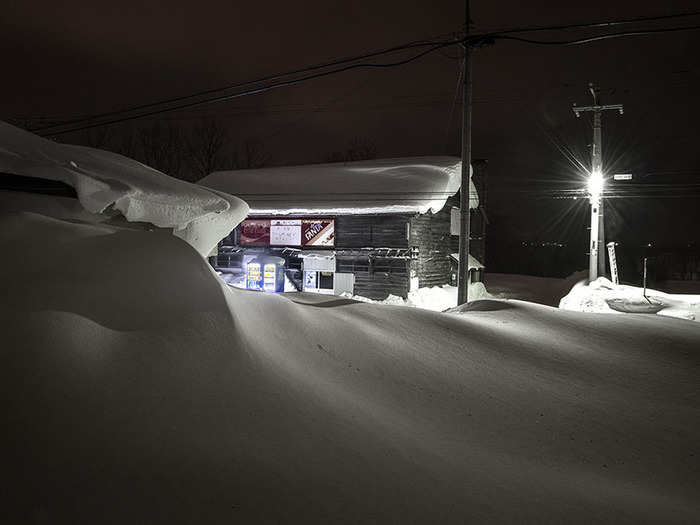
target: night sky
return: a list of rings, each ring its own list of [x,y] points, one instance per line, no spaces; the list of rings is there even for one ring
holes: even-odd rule
[[[491,222],[489,245],[498,264],[504,270],[508,244],[523,241],[561,241],[585,247],[587,212],[585,199],[553,198],[568,195],[560,190],[583,185],[583,174],[561,151],[568,151],[585,164],[589,164],[590,120],[574,117],[571,104],[589,105],[588,82],[600,84],[604,103],[624,103],[625,115],[604,114],[604,160],[609,172],[635,173],[636,180],[627,197],[608,200],[608,236],[631,246],[648,242],[684,244],[699,240],[700,192],[700,159],[698,140],[700,69],[700,31],[626,38],[573,47],[539,46],[503,41],[474,52],[473,157],[489,160],[488,212]],[[0,24],[3,54],[3,80],[0,84],[0,118],[33,126],[45,119],[70,119],[172,97],[460,30],[465,8],[461,1],[305,2],[149,2],[84,2],[13,2],[6,4]],[[454,104],[459,62],[448,49],[399,68],[353,71],[274,91],[178,113],[161,114],[158,119],[187,126],[207,115],[222,119],[230,126],[232,143],[253,139],[263,144],[273,165],[319,162],[358,138],[375,144],[378,157],[459,154],[460,101]],[[592,0],[571,8],[563,1],[493,2],[471,1],[474,33],[517,27],[573,23],[668,14],[698,9],[697,1],[640,2]],[[537,33],[542,40],[563,40],[590,35],[585,30]],[[642,27],[700,25],[699,17],[651,23]],[[652,195],[652,184],[662,184],[667,196]],[[64,135],[60,141],[83,142],[83,135]],[[586,267],[586,256],[581,252],[580,268]],[[625,26],[608,31],[625,30],[642,26]]]

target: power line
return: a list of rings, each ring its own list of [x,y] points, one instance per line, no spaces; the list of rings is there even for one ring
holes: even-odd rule
[[[603,27],[649,22],[679,18],[683,18],[700,16],[700,11],[688,12],[665,15],[630,18],[587,23],[581,23],[550,26],[541,26],[517,28],[487,32],[487,34],[505,34],[534,32],[564,30],[569,29],[598,28]]]
[[[493,38],[503,40],[512,40],[527,43],[541,45],[553,45],[558,46],[579,45],[598,41],[624,37],[683,31],[696,30],[700,29],[700,26],[683,26],[685,27],[664,28],[614,33],[572,40],[562,41],[546,41],[536,40],[519,37],[504,35],[494,35]]]
[[[245,91],[192,102],[139,114],[116,119],[89,124],[75,128],[38,134],[45,136],[51,136],[85,130],[100,126],[113,124],[135,119],[147,117],[166,112],[190,108],[201,105],[225,101],[245,96],[261,93],[282,87],[294,85],[309,80],[323,77],[338,73],[360,68],[388,68],[403,65],[416,60],[438,49],[454,45],[454,40],[437,44],[427,50],[397,62],[377,64],[371,63],[352,64],[347,66],[291,80],[283,81]],[[61,127],[57,125],[50,128]]]
[[[649,34],[700,29],[700,26],[692,26],[643,30],[608,34],[568,41],[541,41],[507,35],[510,33],[544,31],[576,28],[578,29],[700,15],[698,12],[643,18],[570,25],[515,29],[494,33],[479,35],[470,35],[468,42],[464,39],[456,39],[439,42],[433,41],[419,41],[393,47],[352,58],[342,59],[281,74],[273,75],[254,80],[166,100],[101,114],[85,119],[79,119],[32,130],[43,131],[91,121],[169,104],[244,86],[257,84],[298,74],[328,68],[334,65],[351,64],[346,66],[293,79],[286,80],[236,93],[223,95],[203,100],[199,100],[106,121],[95,122],[78,127],[43,133],[44,137],[79,131],[159,114],[232,99],[259,93],[358,68],[386,68],[400,66],[418,59],[437,50],[457,44],[466,44],[476,46],[489,44],[498,39],[506,39],[541,45],[578,45],[607,39]],[[384,64],[368,63],[352,64],[360,60],[414,48],[428,46],[430,48],[404,60]]]
[[[428,40],[416,41],[383,49],[358,56],[345,58],[293,70],[283,73],[266,76],[253,80],[236,83],[191,94],[139,105],[90,116],[87,120],[81,118],[30,130],[36,132],[61,126],[65,126],[91,120],[109,117],[128,112],[133,112],[158,106],[180,102],[187,99],[200,97],[224,91],[228,91],[247,86],[280,79],[286,77],[317,70],[377,57],[383,55],[414,48],[434,45],[437,43],[432,39]]]

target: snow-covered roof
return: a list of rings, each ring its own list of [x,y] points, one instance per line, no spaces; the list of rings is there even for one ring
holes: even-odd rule
[[[333,215],[391,213],[416,213],[437,212],[444,206],[447,199],[459,190],[461,183],[461,162],[459,158],[446,156],[416,157],[279,167],[215,172],[198,181],[200,185],[238,196],[249,204],[251,215],[323,214]],[[473,209],[478,206],[478,196],[472,182],[470,204]]]
[[[122,213],[129,221],[149,222],[159,227],[173,228],[176,236],[183,238],[204,256],[248,214],[248,207],[241,199],[193,184],[175,179],[130,158],[102,150],[53,142],[0,121],[0,173],[19,175],[61,181],[75,188],[79,200],[83,207],[93,213],[99,213],[111,206]]]
[[[483,269],[484,265],[474,257],[470,254],[468,254],[469,269]],[[453,253],[449,255],[459,264],[459,253]]]

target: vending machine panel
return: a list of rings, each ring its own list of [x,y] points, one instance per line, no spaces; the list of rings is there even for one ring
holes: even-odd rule
[[[276,280],[277,274],[277,265],[270,263],[264,265],[264,273],[263,290],[266,292],[275,292],[277,289],[277,284]]]
[[[262,278],[260,264],[258,263],[251,262],[247,264],[246,288],[251,289],[258,290],[262,290],[263,288]]]

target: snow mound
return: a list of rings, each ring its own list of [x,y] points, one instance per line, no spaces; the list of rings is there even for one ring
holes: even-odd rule
[[[409,292],[407,299],[402,298],[391,294],[385,299],[380,301],[370,299],[359,295],[343,294],[344,297],[350,297],[356,301],[377,304],[414,307],[427,310],[442,312],[457,306],[457,287],[449,285],[441,285],[443,286],[425,287]],[[469,287],[469,301],[477,301],[483,299],[488,299],[493,297],[486,289],[483,283],[472,283]]]
[[[4,523],[558,523],[697,523],[700,516],[698,445],[700,441],[700,331],[694,323],[670,322],[657,316],[590,315],[512,300],[501,310],[493,300],[460,315],[368,304],[330,296],[278,295],[235,289],[225,284],[195,251],[165,232],[132,230],[51,215],[46,196],[32,196],[32,207],[21,213],[0,206],[0,285],[4,293],[0,308],[0,394],[3,400],[3,500],[0,512]],[[28,256],[38,244],[49,257]],[[101,254],[100,264],[86,254]]]
[[[314,214],[334,214],[418,213],[437,212],[443,208],[447,199],[459,190],[461,183],[461,162],[458,157],[417,157],[374,160],[214,172],[199,181],[200,185],[240,196],[250,205],[250,213],[256,215]],[[474,184],[470,182],[470,208],[476,208],[479,202]]]
[[[175,179],[136,161],[114,153],[86,147],[56,143],[0,121],[0,176],[4,173],[61,181],[75,188],[80,202],[87,211],[100,214],[109,208],[117,209],[128,221],[147,222],[159,227],[174,229],[174,234],[187,242],[203,255],[208,255],[221,239],[231,231],[248,214],[248,207],[241,199]]]
[[[669,294],[648,288],[645,297],[642,288],[625,285],[616,285],[604,277],[600,277],[589,284],[582,282],[577,283],[566,296],[562,298],[559,307],[563,309],[584,312],[609,313],[645,313],[678,318],[694,321],[700,321],[700,295],[674,294]]]

